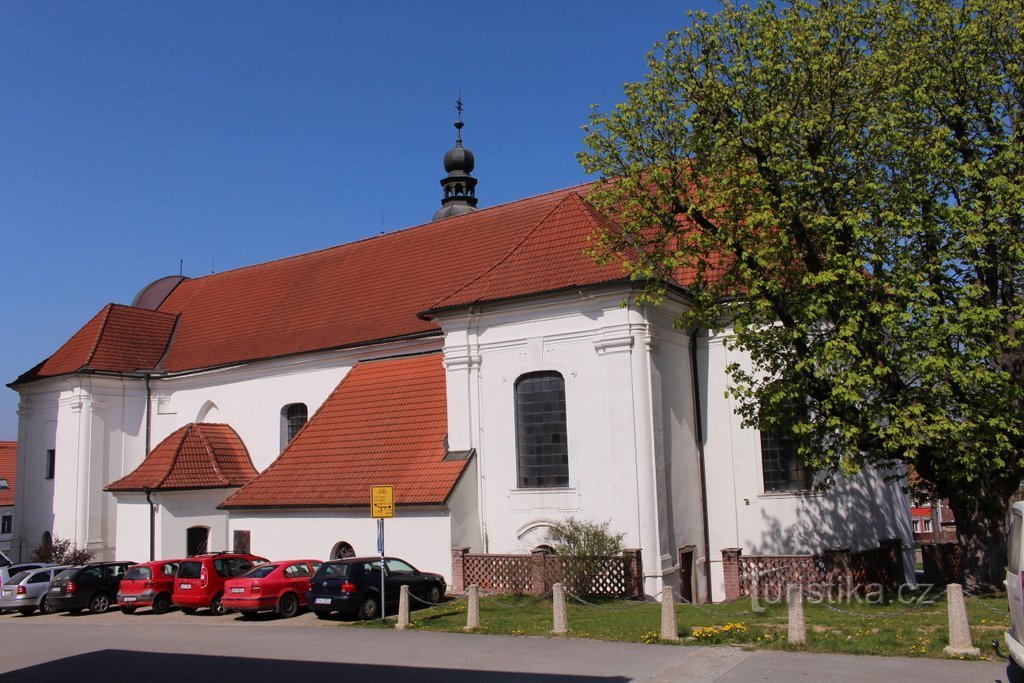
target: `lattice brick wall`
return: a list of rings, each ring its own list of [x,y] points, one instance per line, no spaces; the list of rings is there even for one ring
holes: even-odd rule
[[[785,596],[788,584],[798,584],[806,587],[812,584],[824,584],[827,580],[828,572],[824,558],[817,556],[741,556],[739,560],[740,578],[740,596],[745,597],[758,597],[770,599],[777,599]]]
[[[531,589],[532,561],[529,555],[467,555],[463,558],[464,566],[465,585],[476,585],[483,589],[514,593],[529,593]]]

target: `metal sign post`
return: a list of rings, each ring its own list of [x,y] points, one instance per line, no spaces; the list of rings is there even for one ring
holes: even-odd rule
[[[384,519],[394,517],[395,511],[393,485],[371,486],[371,517],[377,519],[377,547],[380,554],[381,572],[381,598],[380,611],[381,619],[386,618],[385,570]]]

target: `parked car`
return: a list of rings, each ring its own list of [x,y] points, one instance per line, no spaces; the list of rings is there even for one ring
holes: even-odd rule
[[[277,562],[256,566],[241,576],[227,580],[225,584],[222,605],[227,610],[236,610],[241,612],[243,616],[251,616],[260,611],[273,610],[281,617],[288,618],[295,616],[306,604],[306,594],[309,589],[310,580],[322,562],[318,560],[303,559]]]
[[[170,610],[175,576],[181,560],[173,559],[136,564],[130,567],[121,582],[117,595],[117,603],[123,613],[130,614],[140,607],[151,607],[156,614],[163,614]]]
[[[41,568],[53,565],[48,563],[36,562],[29,562],[27,563],[12,563],[0,567],[0,587],[7,583],[10,578],[23,571]]]
[[[1005,634],[1005,640],[1011,658],[1017,667],[1024,668],[1024,502],[1016,502],[1011,508],[1010,522],[1007,540],[1008,556],[1005,582],[1011,620],[1011,628]]]
[[[0,589],[0,611],[8,610],[17,611],[24,615],[30,615],[37,610],[45,614],[51,614],[53,610],[47,599],[47,595],[50,583],[54,577],[68,567],[63,566],[47,566],[25,570],[13,575]]]
[[[361,619],[367,620],[379,617],[381,612],[381,558],[363,557],[334,560],[322,564],[311,581],[307,602],[318,617],[323,618],[335,611],[357,615]],[[422,572],[403,560],[396,558],[385,558],[385,603],[392,614],[392,607],[397,607],[401,585],[408,585],[410,594],[429,603],[439,603],[447,590],[444,578],[438,574]]]
[[[47,594],[47,602],[55,612],[64,611],[77,614],[86,608],[93,613],[103,613],[114,604],[121,580],[130,566],[137,563],[129,561],[117,561],[115,562],[95,562],[65,569],[54,578]]]
[[[212,613],[217,615],[224,614],[222,599],[225,581],[245,573],[257,565],[269,563],[266,558],[244,553],[219,552],[191,556],[181,561],[176,574],[171,601],[187,614],[195,613],[199,608],[209,608]]]

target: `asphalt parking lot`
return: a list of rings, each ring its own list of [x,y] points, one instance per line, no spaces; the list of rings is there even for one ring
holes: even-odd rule
[[[333,627],[353,623],[357,620],[353,617],[332,614],[328,619],[319,619],[310,611],[304,610],[296,617],[289,619],[278,618],[273,612],[262,612],[255,616],[244,618],[237,612],[230,612],[221,616],[214,615],[207,610],[200,610],[192,615],[187,615],[176,609],[158,616],[148,608],[142,608],[132,614],[124,614],[118,609],[112,609],[102,614],[92,614],[88,610],[75,614],[64,612],[46,615],[37,612],[27,617],[16,612],[0,612],[0,620],[12,623],[23,622],[68,624],[78,622],[90,624],[128,625],[133,624],[139,625],[181,623],[196,625],[207,623],[237,623],[248,626],[272,625],[276,627]]]

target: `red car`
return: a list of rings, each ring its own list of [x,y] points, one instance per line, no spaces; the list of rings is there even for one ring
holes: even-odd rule
[[[268,563],[268,559],[245,553],[218,552],[191,556],[181,561],[176,574],[171,601],[187,614],[195,613],[199,608],[209,608],[212,614],[220,615],[225,612],[222,602],[225,581],[231,578],[237,577],[247,572],[255,566]]]
[[[302,607],[306,606],[306,593],[309,588],[309,581],[322,562],[318,560],[302,559],[275,562],[255,567],[245,574],[225,582],[222,604],[225,610],[238,610],[245,616],[250,616],[260,611],[273,610],[281,617],[288,618],[295,616]]]
[[[117,603],[124,614],[130,614],[140,607],[151,607],[154,613],[162,614],[170,610],[175,576],[181,560],[173,559],[136,564],[129,567],[121,581],[117,595]]]

